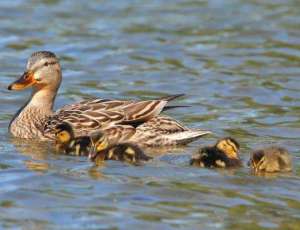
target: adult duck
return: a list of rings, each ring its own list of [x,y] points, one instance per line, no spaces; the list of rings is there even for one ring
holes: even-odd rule
[[[67,105],[55,112],[53,111],[53,107],[56,96],[62,80],[62,73],[60,64],[58,59],[54,53],[47,51],[39,51],[32,54],[28,60],[25,73],[19,79],[8,86],[8,90],[22,90],[29,87],[33,89],[30,99],[22,106],[12,119],[9,126],[9,131],[13,136],[22,138],[51,139],[55,139],[55,127],[62,122],[68,122],[72,124],[76,136],[87,135],[96,130],[103,130],[112,143],[129,140],[143,146],[162,146],[182,144],[188,143],[211,132],[187,128],[175,120],[169,117],[159,115],[163,110],[168,108],[167,103],[180,95],[167,96],[156,100],[138,101],[97,99],[85,100],[71,105]]]

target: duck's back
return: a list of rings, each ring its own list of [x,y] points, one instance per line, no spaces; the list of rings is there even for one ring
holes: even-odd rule
[[[163,100],[135,101],[121,101],[111,100],[95,99],[93,100],[87,100],[74,104],[65,106],[49,117],[44,127],[44,135],[51,138],[54,134],[54,127],[58,124],[64,121],[72,124],[76,136],[88,134],[96,130],[102,130],[117,125],[128,125],[134,127],[158,115],[163,109],[167,102]]]

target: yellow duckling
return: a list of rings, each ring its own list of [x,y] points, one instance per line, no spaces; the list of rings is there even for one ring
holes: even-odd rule
[[[147,156],[139,146],[135,144],[127,142],[119,143],[111,145],[110,146],[106,137],[103,133],[99,132],[94,137],[92,134],[91,138],[93,142],[94,151],[89,154],[89,158],[94,162],[97,164],[101,164],[105,160],[115,160],[122,161],[136,165],[139,165],[141,162],[150,160],[152,157]]]
[[[292,160],[287,150],[281,147],[275,146],[271,146],[269,147],[253,151],[249,160],[248,165],[256,172],[266,172],[270,173],[277,172],[287,172],[292,170]]]
[[[67,123],[68,122],[64,122],[59,124],[55,127],[56,147],[56,150],[61,153],[74,155],[81,156],[86,156],[89,154],[91,147],[91,139],[89,136],[85,136],[75,137],[75,135],[72,127],[71,124]]]
[[[242,164],[239,155],[239,150],[240,146],[236,140],[230,137],[226,137],[221,139],[213,146],[207,146],[199,149],[197,153],[193,155],[191,160],[190,161],[190,165],[194,166],[203,167],[214,168],[212,167],[223,168],[238,167],[242,166]]]

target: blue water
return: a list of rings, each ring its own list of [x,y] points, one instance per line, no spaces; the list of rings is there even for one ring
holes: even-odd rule
[[[33,1],[0,1],[0,135],[0,228],[7,229],[226,229],[300,229],[300,142],[300,64],[300,6],[298,1],[213,0],[209,1],[184,0],[102,1],[93,0],[87,1],[55,0]],[[215,133],[183,148],[161,152],[153,150],[154,161],[142,167],[135,167],[118,162],[108,162],[104,167],[95,167],[86,158],[56,155],[48,144],[11,138],[6,129],[12,116],[23,103],[30,92],[10,92],[5,88],[24,71],[27,57],[36,50],[51,50],[59,56],[63,67],[63,81],[55,107],[78,101],[88,96],[95,96],[103,98],[148,99],[167,94],[186,93],[177,103],[191,105],[192,107],[167,112],[188,126],[211,130]],[[240,142],[244,168],[229,171],[192,168],[188,166],[188,158],[200,146],[214,143],[218,137],[231,135]],[[251,150],[269,144],[278,144],[287,148],[293,156],[294,169],[292,173],[263,176],[252,175],[246,165]]]

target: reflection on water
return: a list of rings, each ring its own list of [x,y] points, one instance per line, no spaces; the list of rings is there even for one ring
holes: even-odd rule
[[[28,140],[19,138],[15,138],[11,137],[9,141],[14,146],[17,151],[18,152],[34,160],[47,160],[49,153],[50,152],[54,152],[53,149],[51,150],[49,147],[48,143],[43,142],[36,140]]]
[[[1,177],[0,208],[0,228],[51,229],[120,229],[141,229],[300,229],[300,198],[299,194],[300,158],[300,121],[299,117],[300,99],[300,72],[299,5],[297,1],[216,0],[208,1],[185,0],[181,1],[101,1],[93,0],[85,2],[64,0],[27,1],[0,1],[0,47],[1,94],[0,121],[0,173]],[[83,157],[74,157],[55,154],[52,144],[35,141],[26,141],[9,137],[7,133],[7,126],[12,115],[23,103],[29,92],[8,92],[6,86],[24,71],[26,58],[34,51],[44,49],[54,51],[59,55],[63,68],[63,83],[57,99],[57,107],[88,97],[146,99],[174,93],[187,93],[186,97],[181,98],[175,103],[192,106],[168,111],[168,115],[175,117],[191,127],[212,130],[214,134],[184,148],[170,149],[146,149],[147,153],[156,158],[141,168],[118,162],[109,162],[97,167]],[[187,165],[190,155],[201,145],[215,143],[217,137],[231,135],[240,141],[244,167],[236,170],[215,170],[192,168]],[[293,173],[254,175],[246,165],[251,150],[270,144],[284,145],[293,154]]]
[[[23,155],[30,159],[31,160],[24,160],[24,164],[28,170],[30,170],[38,172],[46,172],[49,168],[49,164],[47,161],[49,153],[49,147],[47,143],[45,143],[33,140],[25,140],[17,138],[10,138],[10,143],[14,146],[17,151],[18,152]]]
[[[24,161],[24,163],[29,170],[44,172],[48,170],[49,166],[47,163],[41,162],[30,161],[28,160],[29,161]]]

